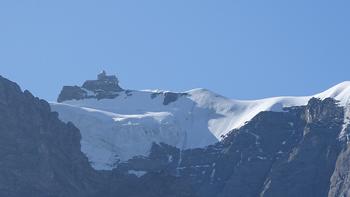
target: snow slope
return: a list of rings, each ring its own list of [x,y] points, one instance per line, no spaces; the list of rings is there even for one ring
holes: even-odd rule
[[[82,136],[82,150],[87,156],[95,169],[100,170],[109,170],[119,163],[136,156],[146,156],[149,152],[152,143],[157,143],[161,142],[181,148],[190,148],[203,147],[214,143],[220,140],[222,135],[226,134],[233,129],[238,128],[250,120],[261,111],[281,111],[284,107],[305,105],[311,97],[316,97],[322,99],[330,97],[340,101],[340,105],[347,105],[350,94],[350,82],[343,82],[319,94],[303,97],[278,97],[246,101],[229,99],[205,89],[196,89],[188,91],[186,95],[181,96],[174,102],[164,105],[165,92],[157,91],[158,95],[154,97],[155,91],[138,91],[124,92],[116,98],[98,100],[94,99],[72,100],[61,103],[51,103],[52,110],[59,112],[59,117],[64,121],[71,121],[80,129]]]

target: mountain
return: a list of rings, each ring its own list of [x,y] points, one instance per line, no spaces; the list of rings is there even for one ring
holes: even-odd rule
[[[160,141],[152,142],[146,155],[138,155],[109,167],[107,170],[96,169],[96,163],[91,163],[91,159],[80,144],[92,142],[84,139],[84,131],[79,129],[69,122],[65,123],[58,119],[60,115],[52,110],[47,102],[35,97],[28,91],[22,91],[18,85],[0,76],[0,196],[19,197],[23,196],[34,197],[113,197],[117,196],[140,197],[227,197],[235,196],[246,197],[296,197],[350,197],[350,145],[349,140],[350,132],[347,102],[348,83],[343,83],[312,98],[304,97],[275,98],[256,101],[233,101],[219,96],[212,97],[211,110],[227,101],[244,106],[254,105],[275,101],[269,111],[262,111],[240,126],[227,132],[213,143],[194,148],[179,147]],[[81,121],[100,118],[93,122],[85,121],[93,128],[104,128],[96,124],[110,125],[109,121],[102,122],[108,117],[117,116],[115,122],[122,121],[121,118],[130,118],[130,123],[122,124],[117,127],[112,125],[111,131],[117,132],[122,131],[123,127],[129,127],[131,133],[138,131],[131,129],[133,125],[138,129],[151,128],[153,120],[164,120],[161,112],[147,116],[119,114],[91,108],[67,104],[74,94],[74,103],[91,100],[93,105],[102,101],[115,101],[127,91],[129,95],[124,98],[150,93],[150,91],[129,91],[115,86],[117,81],[116,77],[108,77],[103,72],[97,80],[92,80],[86,88],[76,86],[75,89],[81,94],[63,92],[60,97],[62,103],[54,106],[78,109],[70,112],[81,112]],[[198,100],[209,102],[205,97],[198,96],[196,101],[191,91],[183,93],[157,92],[153,97],[160,100],[149,107],[174,110],[168,112],[176,115],[176,105],[179,111],[183,110],[180,100],[195,100],[195,110],[208,110]],[[118,144],[103,144],[102,141],[115,136],[105,136],[106,130],[95,130],[96,139],[91,138],[106,146],[94,153],[102,154]],[[305,105],[286,107],[283,106],[307,99]],[[148,140],[159,138],[160,132],[155,132],[153,137],[147,132]],[[125,140],[131,135],[126,133],[118,136]],[[214,119],[210,112],[203,120]],[[133,110],[144,105],[135,102]],[[143,97],[145,106],[149,98]],[[119,109],[129,108],[120,104]],[[134,124],[134,119],[139,120],[139,124]],[[160,108],[159,104],[168,107]],[[165,130],[164,135],[171,131]]]
[[[82,150],[88,157],[94,168],[98,170],[110,170],[116,167],[120,162],[124,162],[136,156],[148,156],[153,143],[164,143],[182,149],[202,148],[218,142],[233,129],[239,128],[262,111],[283,111],[285,107],[306,105],[312,97],[323,99],[330,97],[340,101],[340,105],[346,106],[350,95],[350,82],[344,82],[335,86],[324,92],[312,96],[298,97],[278,97],[246,101],[229,99],[205,89],[196,89],[180,93],[156,90],[147,90],[141,91],[124,89],[119,86],[119,82],[116,76],[109,76],[103,71],[96,80],[88,80],[81,86],[64,86],[58,98],[58,103],[51,103],[51,107],[58,112],[60,119],[67,122],[71,121],[80,129],[82,137]]]

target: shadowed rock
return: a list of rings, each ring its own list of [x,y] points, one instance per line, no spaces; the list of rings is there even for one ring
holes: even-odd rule
[[[46,101],[36,98],[28,91],[22,92],[18,85],[0,76],[0,175],[0,196],[14,197],[27,196],[32,197],[87,196],[94,193],[97,187],[93,187],[98,181],[96,174],[90,166],[86,157],[80,150],[80,135],[79,130],[70,123],[66,124],[58,120],[58,113],[50,111],[50,106]]]

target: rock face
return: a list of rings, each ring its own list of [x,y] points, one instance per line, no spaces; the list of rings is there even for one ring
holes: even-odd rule
[[[60,121],[56,112],[51,112],[49,104],[46,101],[36,98],[27,91],[22,92],[18,85],[4,78],[0,77],[0,156],[0,196],[40,196],[44,197],[69,196],[85,196],[94,193],[95,188],[89,187],[95,183],[94,178],[96,174],[89,165],[86,157],[80,151],[80,134],[78,129],[70,123],[66,124]]]
[[[108,76],[104,70],[102,73],[101,73],[97,76],[97,80],[91,80],[85,81],[82,87],[76,86],[64,86],[57,100],[58,102],[62,102],[68,100],[79,100],[87,98],[92,98],[103,99],[107,98],[111,99],[117,97],[119,92],[123,91],[123,90],[119,85],[119,81],[117,77],[113,75],[109,76],[109,74]]]

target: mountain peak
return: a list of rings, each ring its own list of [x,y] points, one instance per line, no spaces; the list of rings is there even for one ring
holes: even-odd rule
[[[59,96],[57,102],[61,102],[69,100],[79,100],[87,98],[95,98],[99,99],[110,98],[114,98],[118,96],[118,92],[125,91],[119,85],[119,81],[117,77],[114,75],[107,75],[106,71],[103,70],[100,74],[97,75],[97,79],[85,81],[81,87],[79,86],[64,86]]]
[[[326,98],[330,97],[335,99],[339,101],[341,105],[344,105],[349,102],[348,101],[350,97],[350,81],[345,81],[336,85],[321,93],[316,95],[314,95],[314,97],[321,98]]]

